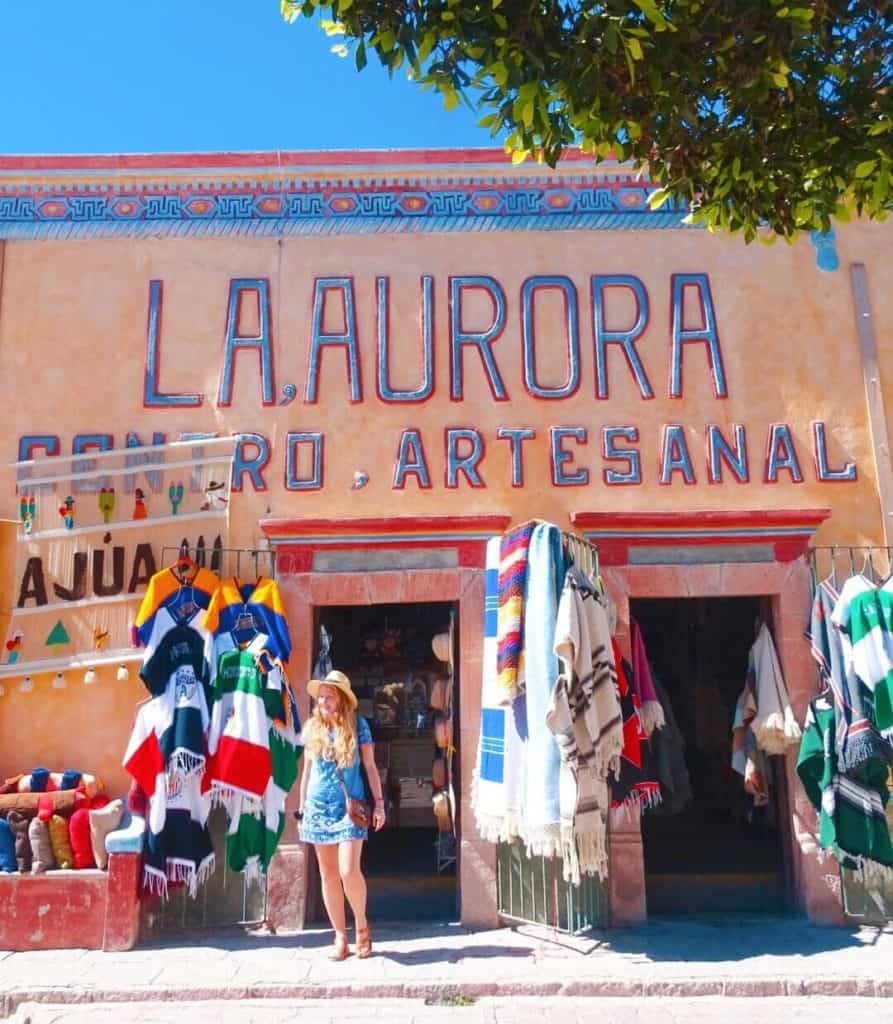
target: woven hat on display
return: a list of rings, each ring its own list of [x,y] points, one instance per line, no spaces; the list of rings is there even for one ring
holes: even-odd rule
[[[357,698],[352,689],[350,680],[345,674],[337,670],[331,670],[323,680],[314,679],[309,682],[307,687],[309,695],[314,699],[318,699],[319,688],[323,685],[330,686],[339,690],[346,698],[352,709],[357,709]]]

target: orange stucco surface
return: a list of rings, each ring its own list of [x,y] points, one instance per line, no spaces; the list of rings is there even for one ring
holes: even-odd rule
[[[893,287],[893,235],[886,225],[854,224],[838,228],[839,270],[821,271],[810,239],[767,247],[690,230],[529,230],[280,237],[181,238],[137,237],[5,242],[0,287],[0,374],[8,393],[1,412],[5,462],[14,462],[23,434],[56,434],[67,454],[77,433],[109,433],[119,447],[130,430],[148,442],[157,431],[172,439],[186,431],[257,432],[270,441],[264,492],[250,485],[232,495],[227,546],[253,548],[261,542],[260,518],[506,513],[514,519],[546,517],[567,528],[571,511],[832,508],[833,514],[816,538],[821,543],[881,544],[880,513],[848,266],[856,260],[867,266],[884,393],[893,401]],[[134,667],[124,682],[112,664],[98,669],[96,685],[84,685],[82,668],[57,689],[51,672],[38,673],[23,692],[20,676],[6,675],[0,700],[0,776],[39,765],[99,771],[113,791],[127,785],[119,763],[142,687]],[[523,387],[521,290],[525,278],[564,274],[577,288],[582,376],[576,395],[559,401],[533,398]],[[590,278],[595,274],[634,274],[648,290],[651,317],[637,347],[656,396],[644,401],[617,345],[608,349],[609,399],[596,399]],[[450,398],[449,278],[455,275],[492,275],[506,293],[506,327],[492,349],[510,401],[494,401],[477,352],[465,351],[463,400]],[[231,405],[219,402],[230,282],[240,277],[269,281],[275,404],[263,405],[258,354],[246,347],[235,355]],[[717,399],[703,342],[683,345],[683,397],[669,397],[672,275],[708,274],[729,394]],[[321,354],[319,401],[305,402],[313,316],[314,279],[349,278],[353,281],[363,401],[351,401],[344,349],[332,346]],[[420,276],[434,278],[434,393],[423,403],[386,404],[376,394],[376,277],[389,277],[391,386],[413,388],[420,380]],[[557,291],[545,291],[536,300],[536,372],[541,385],[560,385],[566,374],[563,308]],[[163,281],[158,389],[204,396],[198,409],[143,407],[150,283]],[[737,423],[746,425],[750,482],[708,482],[704,430],[715,423],[728,438]],[[638,428],[643,480],[638,486],[606,486],[600,434],[606,425]],[[288,431],[324,433],[324,482],[318,490],[288,490],[284,484]],[[444,430],[472,427],[486,444],[479,468],[485,487],[445,486]],[[763,482],[768,431],[776,423],[789,424],[805,479],[796,484],[784,469],[774,485]],[[549,428],[580,426],[588,432],[587,444],[565,443],[573,468],[589,469],[587,486],[555,486],[550,463]],[[677,471],[667,486],[657,482],[662,430],[669,423],[682,425],[697,482],[687,486]],[[432,482],[424,490],[411,475],[402,489],[393,485],[401,433],[419,429]],[[856,463],[855,482],[821,482],[814,467],[812,423],[825,422],[831,466]],[[498,429],[532,427],[537,437],[524,443],[524,486],[512,487],[511,448]],[[59,611],[53,609],[21,619],[26,648],[34,658]],[[470,291],[462,314],[465,330],[484,330],[492,317],[489,299]],[[14,469],[0,471],[0,516],[19,517]],[[633,311],[628,295],[616,293],[607,302],[607,327],[629,327]],[[73,629],[91,630],[96,616],[88,607],[69,610],[66,621]],[[344,330],[336,295],[326,303],[325,331]],[[247,303],[237,325],[243,337],[258,331],[257,317]],[[685,328],[700,326],[694,302],[685,307]],[[278,404],[288,384],[296,386],[296,400]],[[357,471],[369,476],[364,488],[351,488]],[[70,552],[55,567],[65,576]],[[139,597],[124,606],[131,619]]]

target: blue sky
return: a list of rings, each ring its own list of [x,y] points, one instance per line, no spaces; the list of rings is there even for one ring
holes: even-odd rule
[[[286,149],[373,148],[491,145],[489,133],[477,127],[475,114],[461,107],[447,113],[438,95],[418,89],[400,73],[392,79],[374,62],[357,74],[352,58],[340,59],[329,51],[334,40],[305,18],[289,26],[280,17],[278,0],[93,0],[71,5],[47,5],[35,0],[0,0],[3,59],[0,63],[0,153],[184,151]]]

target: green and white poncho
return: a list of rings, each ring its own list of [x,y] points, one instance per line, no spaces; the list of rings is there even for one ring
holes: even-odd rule
[[[893,869],[893,845],[884,809],[887,799],[887,764],[880,758],[869,759],[848,777],[838,772],[835,739],[835,720],[833,704],[821,696],[810,703],[803,730],[797,766],[797,771],[809,799],[819,815],[819,841],[822,847],[832,850],[843,866],[862,869],[868,876],[874,875],[880,880]]]

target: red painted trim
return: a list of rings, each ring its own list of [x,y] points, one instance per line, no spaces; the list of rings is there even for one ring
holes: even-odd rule
[[[288,151],[273,150],[250,152],[200,152],[178,153],[0,155],[0,170],[167,170],[205,168],[242,168],[251,169],[296,166],[317,167],[336,166],[353,167],[415,164],[434,165],[457,164],[499,165],[512,169],[511,157],[500,147],[467,147],[463,148]],[[562,163],[589,164],[595,170],[596,162],[592,156],[574,148],[565,150],[562,156]]]
[[[627,537],[637,543],[646,543],[650,538],[636,538],[636,531],[643,529],[667,529],[669,534],[674,529],[702,529],[706,532],[711,528],[733,529],[737,527],[757,528],[762,527],[771,535],[773,527],[784,527],[801,525],[816,529],[831,516],[831,510],[826,508],[808,509],[699,510],[632,512],[596,512],[578,511],[570,513],[570,519],[574,526],[583,529],[612,528],[620,531],[629,530]],[[710,538],[710,542],[719,543],[726,542],[721,538]]]
[[[268,518],[260,520],[260,526],[266,536],[273,538],[282,536],[293,537],[301,534],[335,536],[343,534],[362,533],[392,535],[402,532],[455,533],[463,530],[489,532],[496,534],[504,532],[511,522],[511,515],[493,514],[478,516],[440,516],[414,517],[408,516],[369,518]],[[437,544],[437,540],[416,542],[424,545]],[[357,546],[357,542],[346,542],[347,547]]]

